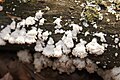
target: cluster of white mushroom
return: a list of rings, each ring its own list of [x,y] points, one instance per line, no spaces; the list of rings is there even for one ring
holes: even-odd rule
[[[70,56],[64,55],[63,55],[59,58],[52,60],[49,58],[45,56],[40,53],[34,53],[34,59],[33,57],[29,51],[27,50],[22,50],[18,52],[17,51],[17,55],[19,59],[19,60],[25,63],[27,62],[28,63],[34,62],[33,63],[35,70],[35,72],[39,72],[43,69],[48,68],[46,67],[51,67],[52,69],[60,71],[58,72],[61,73],[67,72],[65,73],[69,74],[75,71],[76,68],[78,68],[78,70],[82,70],[84,68],[90,73],[94,73],[94,71],[96,71],[98,67],[97,66],[96,64],[95,64],[89,59],[88,58],[86,59],[75,58],[75,59],[68,57]]]
[[[77,36],[79,36],[82,32],[84,28],[81,26],[77,24],[72,23],[67,27],[72,27],[72,30],[66,30],[62,29],[61,20],[62,22],[62,17],[58,18],[53,22],[56,25],[54,26],[55,30],[54,33],[46,30],[45,32],[40,26],[39,28],[36,26],[43,25],[45,20],[46,20],[43,16],[44,13],[40,10],[34,15],[36,16],[32,17],[30,16],[25,19],[21,19],[23,20],[19,22],[18,23],[13,20],[13,22],[9,25],[8,25],[0,31],[0,38],[1,42],[0,43],[1,45],[5,45],[7,41],[12,44],[25,44],[25,43],[29,44],[36,43],[36,46],[34,48],[36,52],[42,52],[42,54],[48,57],[60,57],[65,54],[66,55],[70,53],[72,53],[72,55],[76,57],[85,58],[88,54],[88,53],[92,54],[99,55],[103,54],[108,45],[104,43],[106,43],[107,42],[105,37],[108,35],[103,33],[104,32],[99,32],[93,33],[92,37],[96,36],[99,37],[102,44],[102,45],[98,43],[96,38],[93,38],[91,42],[84,41],[81,37],[80,41]],[[58,33],[63,35],[61,39],[56,42],[58,43],[55,43],[53,38],[50,36],[53,34],[58,34]],[[114,44],[119,44],[119,38],[115,38],[114,42],[116,43]],[[88,34],[89,36],[90,34],[87,30],[84,34],[86,38]],[[88,23],[84,22],[83,23],[85,27],[87,27],[89,26]],[[97,26],[96,23],[93,22],[93,26]],[[27,28],[32,28],[29,30],[25,29]],[[40,23],[38,24],[36,24],[36,21]],[[47,40],[47,44],[45,43]],[[75,44],[76,43],[78,44]]]
[[[98,43],[97,38],[93,38],[90,42],[88,42],[81,38],[80,39],[76,36],[79,36],[81,32],[82,34],[83,29],[89,27],[89,25],[85,20],[83,23],[84,27],[74,23],[72,23],[67,27],[72,27],[72,30],[65,30],[61,28],[63,27],[61,24],[62,18],[56,18],[56,19],[53,23],[55,24],[54,29],[55,29],[54,34],[63,34],[62,38],[55,43],[54,38],[50,37],[53,33],[49,31],[45,31],[39,27],[40,28],[36,28],[40,25],[40,26],[43,25],[44,27],[45,18],[43,18],[43,13],[41,10],[37,12],[34,17],[32,17],[30,16],[20,22],[16,23],[13,19],[13,22],[9,25],[8,25],[0,31],[0,45],[6,45],[6,41],[7,41],[12,44],[25,44],[25,43],[29,44],[36,43],[35,47],[34,48],[37,53],[34,54],[34,59],[33,63],[35,68],[37,72],[40,72],[42,68],[51,67],[60,71],[60,73],[66,72],[67,74],[71,73],[75,71],[75,68],[77,68],[80,70],[84,68],[89,72],[92,73],[95,71],[96,71],[97,66],[89,59],[85,59],[85,56],[86,58],[88,54],[101,55],[103,54],[106,49],[108,45]],[[30,52],[26,50],[24,51],[19,51],[17,54],[17,55],[21,61],[30,63],[32,59],[32,56],[28,53]],[[93,37],[96,36],[100,38],[101,43],[106,43],[107,41],[105,37],[108,35],[101,32],[97,32],[92,34]],[[114,42],[120,46],[119,39],[120,38],[115,38]],[[50,58],[51,57],[57,57],[57,60],[52,61]],[[90,34],[87,30],[84,34],[85,37]],[[93,24],[94,29],[95,28],[97,28],[97,26],[95,22]],[[74,59],[69,56],[69,53],[71,56],[75,56],[76,58]],[[90,6],[95,6],[97,5],[92,5],[88,3],[86,3]],[[36,25],[36,21],[40,23]],[[27,28],[30,28],[30,30],[25,29]]]

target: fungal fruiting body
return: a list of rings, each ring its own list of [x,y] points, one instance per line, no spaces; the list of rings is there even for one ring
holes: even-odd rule
[[[72,37],[72,32],[70,31],[66,31],[62,38],[62,39],[64,43],[68,48],[72,48],[74,45],[74,43]]]
[[[34,68],[36,69],[36,72],[40,72],[42,68],[43,69],[47,67],[52,67],[52,68],[57,70],[61,73],[65,72],[69,74],[75,71],[76,67],[79,70],[86,69],[89,73],[93,73],[98,70],[97,69],[97,64],[98,64],[102,63],[96,60],[96,65],[92,60],[88,59],[89,54],[100,55],[101,55],[105,52],[105,48],[112,46],[113,48],[117,48],[118,50],[118,45],[120,48],[120,44],[119,37],[115,35],[110,35],[112,36],[107,35],[107,33],[100,32],[98,29],[99,28],[97,24],[96,19],[103,20],[104,15],[100,12],[101,8],[100,7],[96,1],[87,0],[87,2],[82,4],[83,10],[81,14],[81,18],[76,21],[79,21],[79,23],[72,21],[72,19],[68,20],[65,20],[65,21],[69,21],[64,24],[64,15],[63,18],[59,17],[58,17],[54,20],[53,18],[53,22],[50,22],[50,26],[46,26],[49,22],[49,20],[47,20],[47,17],[43,18],[44,13],[40,10],[35,13],[35,16],[30,16],[25,19],[23,19],[19,21],[12,20],[12,23],[11,23],[5,27],[1,25],[0,38],[0,45],[6,45],[7,43],[14,44],[24,44],[28,46],[26,47],[31,47],[32,44],[35,44],[33,48],[35,52],[34,56],[31,55],[28,50],[22,50],[17,52],[17,55],[20,61],[27,63],[33,62],[31,60],[33,59]],[[111,4],[107,9],[109,13],[116,14],[116,12],[113,4]],[[113,79],[119,80],[119,74],[120,73],[114,72],[120,68],[113,68],[112,72],[115,78]],[[118,57],[119,53],[115,52],[113,56]],[[107,44],[107,40],[111,37],[112,38]],[[112,41],[114,42],[114,44],[108,43]],[[97,38],[101,40],[98,43]],[[106,68],[106,64],[102,67]],[[110,22],[110,19],[107,19],[108,22]],[[61,37],[56,37],[56,35],[60,36]],[[50,58],[53,57],[53,60]],[[115,1],[111,1],[112,3]],[[74,15],[73,17],[70,18],[74,18]],[[106,37],[109,36],[108,38]],[[96,38],[93,37],[98,37]],[[115,76],[118,75],[117,77]]]
[[[85,46],[86,42],[81,39],[80,42],[81,43],[76,44],[75,48],[73,49],[72,54],[77,57],[83,58],[87,56],[87,54]]]
[[[100,55],[103,54],[105,49],[104,46],[101,45],[97,43],[97,39],[95,38],[93,38],[91,42],[86,45],[87,52],[88,50],[90,54]]]
[[[18,52],[17,51],[17,55],[20,61],[30,63],[32,61],[32,57],[28,50],[22,50]]]

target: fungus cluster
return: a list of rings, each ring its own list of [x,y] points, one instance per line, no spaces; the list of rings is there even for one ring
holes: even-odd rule
[[[36,72],[40,72],[42,68],[43,69],[47,67],[50,67],[57,70],[61,73],[65,72],[69,74],[75,71],[75,69],[81,70],[84,68],[90,73],[94,73],[94,71],[97,71],[97,64],[101,63],[100,62],[96,62],[96,64],[91,60],[86,57],[90,54],[92,54],[92,56],[97,55],[102,55],[107,50],[107,46],[112,47],[120,48],[120,44],[119,37],[114,35],[107,35],[107,33],[105,33],[98,31],[89,31],[90,26],[92,25],[92,29],[93,29],[97,30],[98,26],[97,25],[96,19],[102,20],[104,18],[102,14],[100,11],[101,9],[99,5],[98,5],[100,2],[96,0],[87,0],[81,5],[83,8],[83,12],[82,10],[80,21],[83,24],[77,24],[73,22],[69,23],[67,23],[67,29],[65,29],[63,24],[61,24],[62,20],[61,16],[56,18],[51,24],[53,24],[53,30],[42,29],[45,28],[44,24],[45,24],[47,20],[43,17],[44,13],[40,10],[36,12],[35,16],[30,16],[25,19],[20,20],[22,21],[16,22],[14,19],[11,24],[4,27],[3,25],[1,32],[0,30],[0,45],[4,47],[7,43],[14,44],[24,44],[28,45],[35,44],[34,48],[35,54],[34,52],[33,57],[28,50],[22,50],[16,53],[19,59],[19,60],[25,62],[29,62],[27,63],[33,62]],[[107,7],[108,12],[113,14],[117,13],[114,10],[114,5],[111,4],[111,6]],[[58,34],[62,35],[60,39],[56,41],[55,38],[57,37],[54,35],[60,35]],[[113,43],[115,44],[111,44],[108,39],[105,38],[110,37],[111,41],[115,42]],[[118,73],[114,71],[114,69],[111,71],[116,74],[114,76]],[[118,55],[118,53],[115,53],[116,58]],[[114,77],[118,80],[117,77]]]

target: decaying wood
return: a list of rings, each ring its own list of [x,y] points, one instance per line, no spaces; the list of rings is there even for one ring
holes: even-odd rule
[[[16,11],[12,11],[12,8],[11,11],[9,7],[14,7],[10,5],[7,4],[10,4],[8,0],[8,3],[7,1],[3,4],[4,8],[5,9],[1,12],[0,13],[0,25],[5,25],[10,24],[11,20],[11,17],[17,20],[17,18],[25,18],[29,16],[33,16],[34,15],[36,11],[41,10],[45,12],[44,17],[47,18],[47,22],[42,26],[43,30],[44,28],[48,28],[48,29],[53,30],[50,26],[54,26],[55,25],[50,23],[54,21],[53,17],[58,17],[62,16],[62,20],[63,20],[62,24],[64,24],[67,19],[74,21],[74,23],[81,24],[80,20],[79,22],[80,14],[82,11],[82,9],[80,5],[79,6],[80,2],[77,6],[76,3],[75,4],[74,0],[44,0],[40,0],[36,3],[29,3],[19,4],[16,2],[13,3],[18,5],[18,7],[16,7]],[[90,28],[89,31],[93,31],[96,30],[107,33],[108,34],[120,34],[120,21],[115,19],[115,15],[110,14],[106,16],[105,16],[104,20],[100,21],[97,21],[98,27],[98,29],[96,29]],[[114,57],[114,50],[109,50],[111,51],[106,52],[101,56],[94,56],[94,57],[90,55],[88,57],[94,61],[99,61],[101,62],[98,66],[102,67],[104,64],[105,63],[109,63],[107,64],[108,68],[113,68],[116,64],[116,66],[120,66],[120,61],[119,63],[120,55],[116,56],[118,57]],[[30,44],[32,45],[27,44],[23,45],[14,44],[8,44],[4,46],[0,46],[0,50],[13,50],[28,49],[34,51],[34,48],[35,44]],[[53,37],[55,38],[55,41],[58,41],[61,36],[62,35],[54,35],[53,33]],[[106,19],[110,19],[110,23],[106,22]],[[50,10],[46,10],[46,6],[47,6],[51,9]],[[105,13],[104,9],[102,13]],[[110,63],[107,62],[110,61],[112,62]],[[10,15],[7,15],[8,13]],[[120,52],[120,50],[117,51]],[[110,42],[112,42],[111,40]],[[111,49],[110,47],[109,49]],[[82,3],[82,0],[81,1]],[[6,13],[7,11],[7,14]],[[48,26],[49,24],[49,27]]]

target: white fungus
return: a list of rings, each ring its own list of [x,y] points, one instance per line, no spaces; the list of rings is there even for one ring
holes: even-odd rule
[[[62,50],[61,45],[57,45],[54,49],[54,53],[53,56],[56,57],[61,57],[63,53]]]
[[[15,42],[19,44],[25,44],[25,37],[21,36],[19,36],[16,40]]]
[[[105,36],[107,35],[102,32],[98,32],[100,33],[94,33],[93,36],[101,37],[100,38],[101,43],[102,42],[106,42],[106,40],[104,36]]]
[[[93,27],[97,29],[98,25],[97,27],[97,24],[94,24]]]
[[[44,47],[42,54],[48,57],[52,57],[54,53],[54,45],[48,45],[50,44],[46,45],[46,47]]]
[[[120,43],[118,45],[120,48]]]
[[[55,31],[55,35],[56,34],[60,33],[61,34],[65,32],[63,29],[56,29]]]
[[[72,27],[74,32],[75,30],[78,34],[80,30],[81,32],[83,30],[82,26],[80,26],[77,24],[70,24],[70,27]]]
[[[4,25],[1,25],[0,28],[4,28]]]
[[[71,52],[71,49],[69,48],[63,43],[64,44],[63,47],[63,53],[68,54]]]
[[[118,55],[118,53],[115,53],[115,57],[119,56]]]
[[[73,63],[72,58],[71,60],[68,56],[64,55],[63,56],[53,62],[53,69],[57,69],[59,72],[60,73],[67,72],[65,73],[69,74],[75,71],[75,66],[74,68]]]
[[[119,42],[119,38],[115,38],[114,42],[117,43]]]
[[[40,54],[42,53],[35,53],[34,56],[34,62],[33,63],[36,70],[36,72],[40,72],[42,68],[43,69],[47,67],[51,67],[52,65],[52,61],[48,58],[43,55]]]
[[[33,28],[27,32],[26,35],[25,42],[30,44],[36,42],[36,40],[37,36],[36,38],[37,32],[35,27],[31,27]]]
[[[103,45],[106,49],[108,46],[108,44],[104,43],[102,43],[102,47]]]
[[[83,26],[88,27],[89,25],[87,22],[83,21],[82,25],[83,23]]]
[[[13,20],[11,24],[9,25],[12,30],[15,30],[16,26],[16,22]]]
[[[87,30],[84,35],[86,36],[90,34]]]
[[[61,18],[56,18],[56,20],[52,23],[54,23],[56,24],[55,28],[61,28],[63,26],[59,23],[62,21]]]
[[[83,28],[77,24],[70,24],[70,28],[71,26],[73,28],[72,33],[73,38],[77,40],[77,34],[80,33],[81,30],[82,32]]]
[[[65,47],[63,46],[65,46],[63,42],[61,41],[63,40],[59,40],[55,45],[56,47],[54,49],[54,56],[57,57],[61,57],[63,54],[64,53],[68,54],[70,51],[70,49],[67,50],[67,47],[65,50]]]
[[[71,52],[71,50],[72,49],[68,48],[67,47],[62,40],[60,40],[54,45],[59,46],[61,46],[61,48],[63,52],[63,53],[67,54]]]
[[[48,67],[53,67],[53,69],[57,69],[61,73],[65,72],[69,74],[75,71],[75,68],[78,68],[78,70],[82,70],[84,68],[90,73],[94,73],[92,72],[97,71],[97,67],[98,68],[96,64],[100,64],[100,62],[98,60],[95,65],[90,59],[80,59],[86,57],[88,53],[87,54],[86,50],[91,54],[102,55],[107,47],[108,45],[109,44],[103,43],[101,45],[97,43],[97,39],[95,38],[93,38],[91,42],[89,42],[86,46],[86,41],[80,39],[80,43],[77,43],[75,46],[73,40],[74,38],[76,41],[77,42],[77,34],[79,34],[83,29],[83,27],[78,25],[79,24],[71,24],[68,26],[72,27],[72,30],[68,30],[66,31],[62,29],[61,20],[62,22],[61,18],[56,18],[56,20],[52,23],[56,24],[55,29],[55,34],[60,33],[60,34],[64,33],[63,37],[56,43],[54,41],[52,37],[49,37],[52,33],[46,30],[43,33],[43,30],[39,28],[37,30],[38,25],[34,23],[37,21],[39,22],[39,25],[43,25],[46,19],[41,16],[43,16],[43,12],[40,10],[35,14],[35,18],[30,16],[20,22],[16,23],[13,19],[13,22],[2,30],[1,29],[0,36],[0,45],[6,45],[6,42],[3,40],[8,40],[9,43],[14,44],[12,43],[22,44],[29,43],[29,44],[37,42],[34,48],[36,52],[42,52],[40,53],[35,53],[34,56],[34,61],[33,63],[35,68],[38,73],[39,71],[40,73],[41,69]],[[16,53],[20,61],[26,62],[30,63],[32,61],[32,57],[28,50],[22,50]],[[120,80],[120,71],[119,67],[117,67],[112,69],[112,74],[113,79],[118,80]],[[92,35],[95,36],[100,37],[100,41],[103,42],[107,42],[105,38],[106,34],[105,34],[101,32],[97,32]],[[112,5],[108,7],[107,6],[108,12],[114,14],[116,13]],[[25,27],[27,24],[27,28],[30,25],[34,25],[35,24],[36,28],[32,26],[32,29],[27,31],[26,31]],[[119,43],[119,47],[120,47],[119,38],[115,38],[115,37],[113,34],[114,41],[116,44]],[[84,21],[82,22],[83,26],[87,27],[90,25],[86,22],[88,21]],[[72,53],[72,55],[76,57],[80,57],[81,58],[76,58],[74,59],[68,55],[71,51]],[[98,7],[88,2],[87,2],[87,6]],[[49,57],[56,57],[58,58],[54,60],[54,62],[51,61]],[[103,19],[103,15],[101,14],[99,14],[99,20],[101,20]],[[97,25],[95,21],[92,27],[97,28]],[[89,34],[90,34],[87,30],[84,35],[85,35],[85,37]],[[48,40],[47,44],[45,46],[44,42],[46,41]],[[100,9],[99,5],[98,8],[95,8],[99,11]],[[113,54],[117,57],[118,55],[118,53]],[[14,31],[11,34],[11,30],[16,30]],[[106,64],[102,67],[106,68]],[[81,15],[82,15],[84,16],[85,15],[81,13]],[[1,10],[1,5],[0,7],[0,12]],[[106,19],[109,21],[110,21],[110,19]],[[114,44],[113,47],[116,47]],[[85,7],[85,5],[82,6]]]
[[[85,60],[82,60],[78,58],[77,59],[73,59],[73,64],[74,64],[77,69],[78,67],[78,70],[83,70],[81,69],[85,68],[86,65]]]
[[[72,37],[72,33],[69,29],[69,31],[66,31],[62,38],[62,40],[64,43],[68,48],[72,48],[74,45],[74,43]]]
[[[101,45],[97,43],[97,39],[95,38],[93,38],[91,42],[86,45],[87,52],[88,50],[90,54],[102,55],[103,54],[105,49],[104,46]]]
[[[43,18],[39,20],[39,25],[43,25],[46,19],[44,18]]]
[[[43,52],[43,46],[41,41],[39,40],[37,40],[35,48],[34,47],[35,51],[41,52],[42,50]]]
[[[35,23],[35,18],[30,16],[26,18],[25,22],[27,26],[32,25],[36,24]]]
[[[38,20],[41,18],[42,18],[42,17],[44,13],[40,10],[35,14],[35,19]]]
[[[15,39],[15,43],[22,44],[26,43],[25,42],[26,34],[26,30],[27,29],[23,28],[22,29],[17,32],[19,33],[15,33],[19,35],[15,37],[17,38],[14,37]]]
[[[37,35],[38,39],[42,40],[40,39],[42,39],[42,34],[43,30],[39,28],[38,29],[37,33],[38,31],[38,37]]]
[[[50,37],[45,48],[43,50],[42,54],[48,57],[52,57],[54,53],[54,47],[56,46],[53,45],[54,43],[53,39]]]
[[[1,46],[6,45],[6,42],[2,39],[0,37],[0,45],[3,45]]]
[[[120,80],[120,67],[114,67],[111,71],[112,76],[113,80]]]
[[[46,31],[42,33],[42,37],[43,41],[47,40],[49,35],[51,35],[51,32]]]
[[[52,45],[54,44],[54,41],[52,37],[50,37],[47,43],[47,44]]]
[[[3,6],[0,5],[0,11],[2,11],[3,10]]]
[[[8,24],[4,29],[2,29],[0,33],[0,37],[4,40],[9,40],[10,36],[11,30]]]
[[[28,50],[22,50],[18,52],[17,51],[17,55],[20,61],[30,63],[32,61],[32,57]]]
[[[86,48],[85,47],[86,41],[84,41],[81,39],[80,38],[80,43],[76,44],[75,48],[73,49],[72,54],[73,55],[77,57],[83,58],[87,56]]]
[[[26,24],[26,20],[24,18],[21,22],[17,23],[17,27],[15,27],[19,29],[22,25],[22,27],[25,27]]]
[[[86,61],[86,67],[85,65],[86,70],[90,73],[93,73],[98,70],[96,69],[98,68],[96,64],[91,61],[91,60],[87,58]]]

